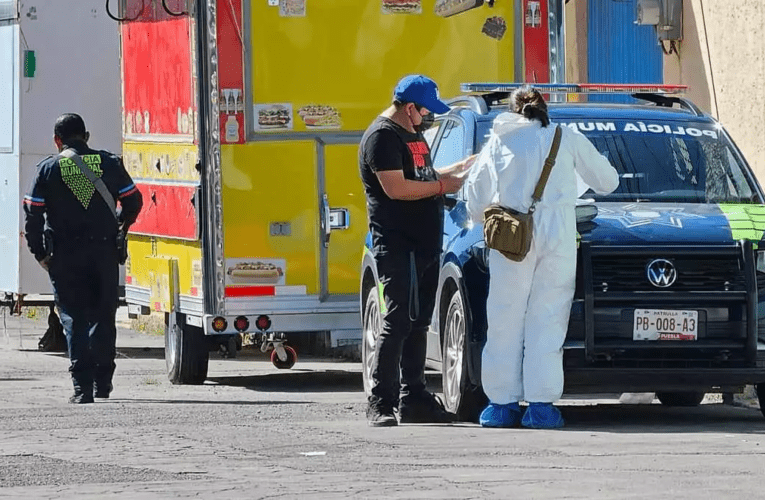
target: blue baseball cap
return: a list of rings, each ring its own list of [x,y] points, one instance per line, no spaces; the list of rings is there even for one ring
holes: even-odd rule
[[[446,113],[450,110],[449,106],[439,99],[439,95],[438,88],[435,82],[429,78],[422,75],[408,75],[400,80],[397,84],[394,91],[394,99],[401,102],[410,102],[426,108],[430,111],[440,114]]]

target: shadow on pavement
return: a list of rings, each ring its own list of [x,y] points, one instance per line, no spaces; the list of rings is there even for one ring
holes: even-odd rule
[[[294,368],[287,371],[257,375],[249,375],[225,377],[208,377],[208,381],[216,384],[237,387],[243,387],[251,390],[263,392],[332,392],[340,390],[353,391],[363,391],[362,373],[338,370],[317,371],[313,370],[302,371]]]
[[[713,432],[761,434],[765,435],[765,419],[759,410],[720,404],[706,404],[695,407],[667,407],[659,404],[641,405],[611,404],[599,404],[588,406],[559,406],[566,422],[565,431],[592,431],[622,433],[695,433]]]
[[[42,351],[38,349],[19,349],[16,351],[20,352],[33,353],[38,353],[51,356],[64,357],[68,357],[67,352],[57,351]]]
[[[161,399],[143,399],[121,398],[114,398],[105,402],[124,403],[166,404],[206,405],[230,405],[253,406],[278,405],[302,405],[315,403],[312,401],[290,401],[278,400],[256,401],[241,401],[243,400],[229,401],[201,400],[183,400]]]
[[[226,386],[241,387],[260,392],[332,392],[340,391],[363,391],[363,385],[362,374],[357,371],[331,370],[322,371],[310,370],[302,370],[293,368],[275,373],[221,377],[208,377],[207,381]],[[435,392],[441,392],[440,374],[426,373],[428,389]]]
[[[121,358],[140,359],[165,359],[164,348],[162,347],[117,347],[117,361]]]

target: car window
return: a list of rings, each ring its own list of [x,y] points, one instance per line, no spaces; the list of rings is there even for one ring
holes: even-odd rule
[[[668,125],[653,123],[643,133],[638,125],[627,122],[598,122],[599,127],[586,122],[568,124],[572,128],[576,127],[586,135],[600,152],[606,156],[620,174],[620,185],[612,194],[593,198],[603,201],[643,201],[705,203],[752,203],[755,191],[747,177],[744,166],[733,152],[733,147],[719,131],[702,124]]]
[[[464,124],[460,121],[450,120],[444,124],[445,128],[440,141],[437,146],[433,163],[434,168],[438,169],[452,164],[464,158],[465,154],[465,129]]]
[[[591,137],[597,149],[607,156],[620,173],[620,185],[611,197],[621,200],[646,201],[696,202],[700,203],[715,202],[732,202],[751,201],[752,191],[738,163],[727,147],[717,141],[674,137],[622,136]]]

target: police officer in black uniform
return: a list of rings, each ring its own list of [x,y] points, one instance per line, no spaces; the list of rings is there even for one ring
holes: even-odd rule
[[[100,193],[73,160],[60,155],[48,157],[39,164],[31,187],[24,199],[25,233],[29,249],[43,268],[49,272],[61,321],[66,334],[74,392],[69,402],[80,404],[93,402],[94,398],[108,398],[112,388],[116,351],[116,330],[115,319],[118,297],[120,252],[118,240],[136,219],[142,206],[142,197],[123,165],[120,158],[106,151],[93,150],[87,144],[89,136],[82,118],[76,114],[63,114],[55,121],[54,140],[59,152],[70,149],[82,158],[85,166],[101,179],[120,207],[116,218]]]

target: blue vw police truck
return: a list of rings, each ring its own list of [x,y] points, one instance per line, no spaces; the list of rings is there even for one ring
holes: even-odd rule
[[[762,408],[765,386],[765,196],[749,165],[722,125],[681,95],[682,87],[635,85],[536,85],[551,96],[571,94],[620,94],[624,102],[549,102],[551,121],[583,132],[619,172],[620,183],[616,191],[604,197],[585,191],[577,208],[578,239],[577,284],[564,351],[565,393],[655,392],[662,405],[697,406],[707,392],[734,392],[755,384]],[[480,223],[474,225],[467,215],[463,192],[447,199],[439,288],[428,341],[428,366],[441,371],[446,408],[465,420],[475,420],[487,401],[481,387],[481,354],[486,338],[486,301],[490,271]],[[437,169],[481,150],[489,135],[494,117],[507,109],[507,98],[519,84],[464,84],[464,95],[450,101],[451,109],[426,133]],[[379,282],[368,237],[362,264],[360,291],[363,331],[364,388],[369,392],[371,363],[381,323]]]

